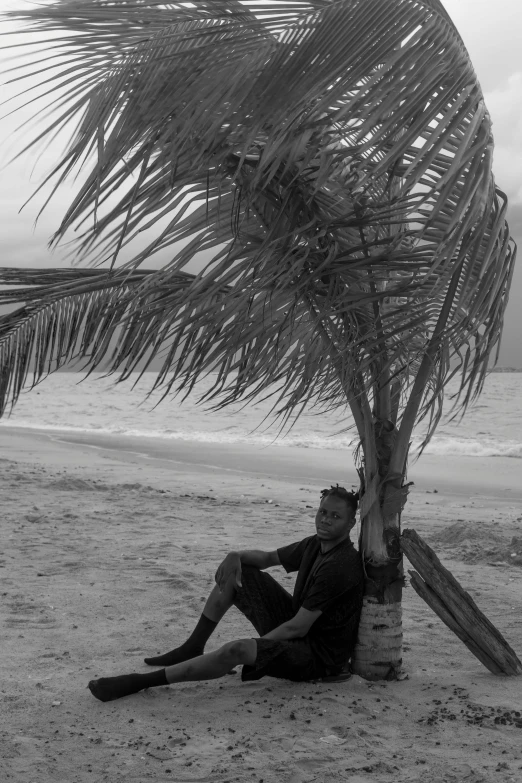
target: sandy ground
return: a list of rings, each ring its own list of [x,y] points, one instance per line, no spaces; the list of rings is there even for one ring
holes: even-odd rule
[[[342,684],[298,684],[269,678],[243,685],[238,674],[202,684],[155,688],[107,705],[94,700],[85,686],[93,676],[148,670],[142,656],[166,650],[183,641],[198,617],[218,562],[230,548],[273,548],[311,533],[314,509],[326,474],[339,481],[334,469],[340,454],[311,454],[294,458],[283,449],[256,455],[246,449],[209,450],[200,444],[179,446],[175,460],[163,446],[149,444],[147,455],[121,449],[122,443],[78,437],[65,441],[42,434],[2,427],[0,443],[2,553],[0,558],[2,647],[1,671],[0,781],[54,783],[171,781],[285,783],[340,781],[362,783],[386,781],[437,782],[522,781],[522,678],[499,678],[489,674],[409,587],[404,594],[404,681],[371,685],[356,676]],[[430,540],[445,563],[520,654],[522,650],[522,493],[518,460],[437,461],[426,458],[411,472],[416,481],[403,522]],[[248,624],[234,608],[221,623],[208,648],[252,633]],[[293,581],[276,569],[287,589]]]

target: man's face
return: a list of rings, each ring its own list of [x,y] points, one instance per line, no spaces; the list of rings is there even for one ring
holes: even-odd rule
[[[349,533],[355,523],[355,513],[347,501],[339,497],[330,495],[322,500],[318,509],[315,520],[317,533],[318,538],[322,541],[340,541],[348,537]]]

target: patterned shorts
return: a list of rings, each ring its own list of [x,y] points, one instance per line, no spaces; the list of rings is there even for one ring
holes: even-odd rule
[[[255,640],[257,645],[256,663],[251,666],[243,666],[242,681],[257,680],[264,676],[269,676],[297,681],[306,681],[319,679],[327,673],[324,666],[317,658],[309,642],[306,637],[297,639],[281,641],[269,640],[260,638]],[[265,634],[292,618],[294,614],[291,595],[268,574],[252,566],[242,567],[242,588],[237,590],[234,604],[250,621],[260,636]]]

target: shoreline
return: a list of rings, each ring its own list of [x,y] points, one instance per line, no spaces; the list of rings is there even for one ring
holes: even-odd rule
[[[52,430],[10,426],[0,428],[0,449],[19,448],[23,444],[22,450],[30,449],[33,442],[47,444],[47,450],[55,452],[55,459],[60,460],[59,451],[71,448],[78,453],[99,451],[117,462],[139,465],[144,459],[162,471],[175,468],[176,472],[224,476],[284,482],[292,485],[305,483],[314,486],[338,483],[350,487],[359,485],[351,451],[345,450],[306,449],[284,445],[259,447],[253,444],[222,444],[176,439],[167,439],[59,430]],[[413,492],[436,491],[456,495],[491,496],[503,501],[522,502],[521,466],[519,460],[505,457],[438,456],[426,454],[408,468],[408,480],[414,483]]]

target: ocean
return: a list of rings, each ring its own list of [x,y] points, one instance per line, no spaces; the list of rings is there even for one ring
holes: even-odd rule
[[[138,373],[127,382],[116,384],[114,378],[95,373],[85,379],[84,373],[54,373],[34,389],[22,394],[12,414],[0,420],[0,427],[19,427],[51,430],[218,443],[248,443],[259,446],[280,445],[303,449],[354,450],[355,435],[349,410],[304,413],[289,431],[280,432],[280,425],[269,417],[271,405],[268,401],[260,401],[212,412],[196,402],[197,397],[212,385],[210,380],[200,383],[194,394],[182,403],[179,398],[169,397],[159,403],[161,391],[147,397],[155,376],[147,373],[140,378]],[[433,439],[425,450],[426,454],[522,458],[522,373],[495,373],[488,376],[481,396],[460,421],[442,420]],[[413,434],[413,453],[422,439],[422,426]],[[451,408],[451,395],[457,384],[448,388],[446,410]]]

